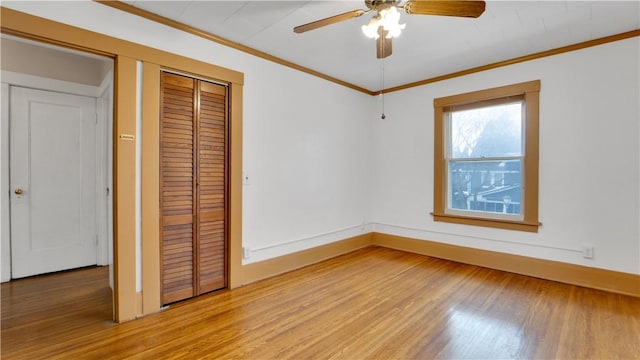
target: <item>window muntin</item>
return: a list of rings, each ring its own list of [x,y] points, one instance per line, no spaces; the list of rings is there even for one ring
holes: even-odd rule
[[[524,104],[523,100],[504,99],[504,103],[485,105],[466,106],[461,111],[453,107],[446,110],[445,118],[447,131],[445,141],[446,150],[447,202],[446,213],[505,219],[522,220],[522,195],[523,173],[522,163],[524,156],[523,124],[524,118],[523,114]]]
[[[538,218],[539,109],[540,80],[527,82],[434,99],[434,209],[432,214],[435,221],[533,232],[537,232],[540,225]],[[506,117],[497,121],[481,120],[477,123],[470,124],[478,114],[493,114],[504,111]]]

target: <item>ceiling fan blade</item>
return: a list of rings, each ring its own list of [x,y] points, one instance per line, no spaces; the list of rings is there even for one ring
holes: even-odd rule
[[[381,25],[378,29],[378,33],[380,36],[376,41],[376,46],[377,58],[381,59],[390,56],[392,53],[392,38],[386,38],[388,31],[384,30]]]
[[[294,30],[295,33],[301,33],[312,30],[339,22],[351,19],[362,15],[368,12],[364,10],[355,10],[319,20],[309,23],[295,27]]]
[[[485,11],[485,1],[476,1],[468,0],[454,1],[410,0],[403,7],[406,13],[410,14],[427,15],[434,15],[477,18]]]

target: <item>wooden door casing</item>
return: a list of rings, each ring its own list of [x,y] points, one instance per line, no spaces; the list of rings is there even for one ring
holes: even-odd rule
[[[161,77],[160,172],[160,198],[161,220],[160,230],[161,246],[161,283],[162,303],[166,304],[195,296],[227,286],[227,223],[228,125],[226,87],[184,76],[163,72]]]

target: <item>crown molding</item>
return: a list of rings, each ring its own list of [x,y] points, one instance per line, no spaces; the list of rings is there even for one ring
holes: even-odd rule
[[[370,90],[311,69],[252,48],[229,40],[216,35],[133,6],[118,0],[93,0],[96,2],[162,24],[246,53],[326,80],[372,96],[394,92],[476,73],[524,62],[573,51],[640,36],[640,29],[633,30],[617,34],[570,45],[497,62],[413,82],[393,87],[376,90]]]
[[[502,67],[555,55],[583,49],[608,43],[622,40],[640,36],[640,28],[634,30],[596,39],[553,49],[510,59],[476,67],[439,76],[397,86],[377,91],[376,94],[393,92],[441,81]]]
[[[106,0],[93,0],[96,2],[146,19],[192,34],[233,49],[294,69],[323,79],[352,89],[370,95],[376,95],[372,91],[303,66],[294,63],[261,51],[232,41],[216,35],[168,18],[155,14],[120,1]]]

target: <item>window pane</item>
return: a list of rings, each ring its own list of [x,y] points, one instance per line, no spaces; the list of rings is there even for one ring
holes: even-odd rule
[[[509,160],[507,161],[448,161],[449,197],[448,208],[458,210],[521,215],[521,160]]]
[[[522,155],[522,120],[522,102],[519,102],[481,108],[451,112],[451,126],[450,153],[453,158],[472,158],[518,156]]]

